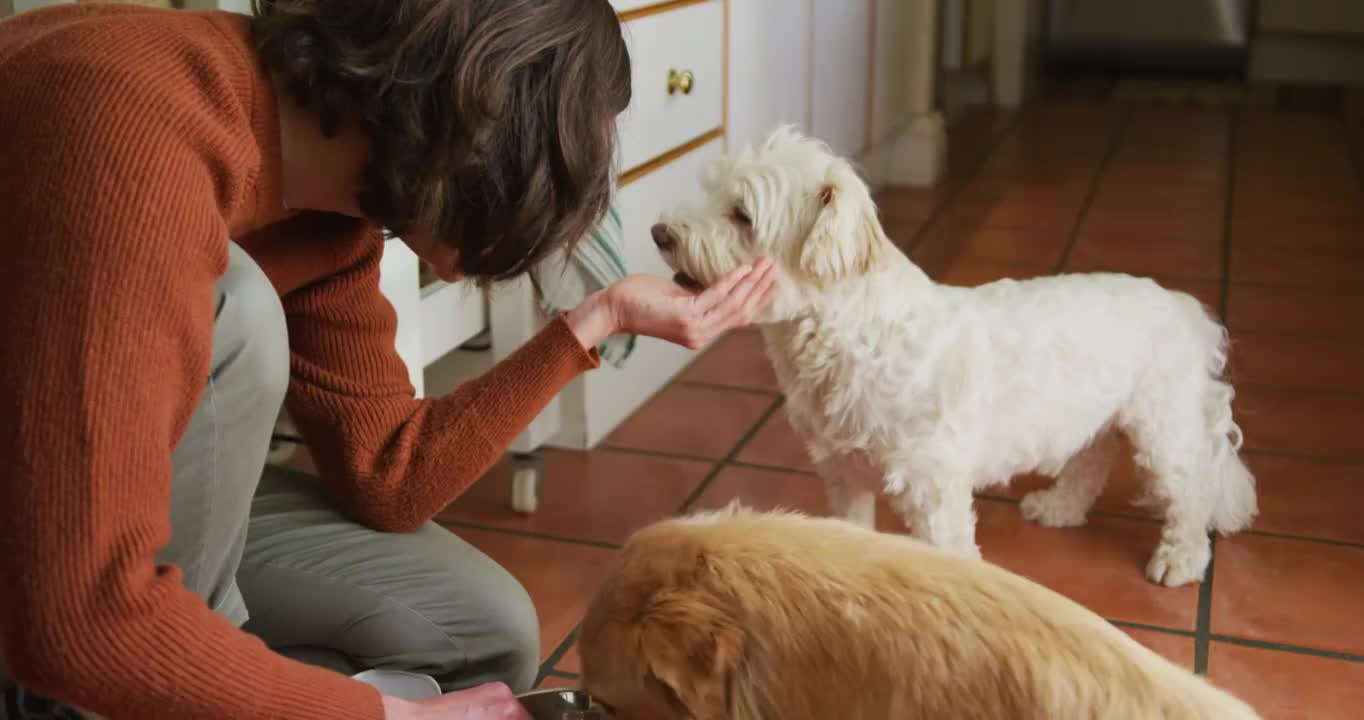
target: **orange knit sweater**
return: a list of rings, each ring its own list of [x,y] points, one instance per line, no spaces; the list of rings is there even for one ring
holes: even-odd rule
[[[348,509],[373,527],[402,531],[425,522],[482,474],[559,389],[597,362],[560,319],[485,376],[442,398],[417,401],[393,346],[397,320],[377,288],[382,244],[374,228],[356,220],[311,214],[289,218],[281,203],[281,169],[275,99],[240,16],[98,4],[58,6],[0,21],[0,359],[0,648],[11,676],[32,689],[112,718],[149,718],[370,720],[383,716],[374,690],[336,674],[285,660],[211,611],[183,586],[178,569],[153,563],[169,536],[171,456],[204,387],[210,361],[215,280],[225,271],[228,238],[236,239],[261,265],[282,296],[290,333],[293,373],[287,404],[327,481]]]

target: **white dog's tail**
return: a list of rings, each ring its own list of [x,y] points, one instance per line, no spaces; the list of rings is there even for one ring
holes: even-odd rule
[[[1235,391],[1223,378],[1228,356],[1228,337],[1225,328],[1213,319],[1198,300],[1189,295],[1179,294],[1206,351],[1205,368],[1209,379],[1204,398],[1204,412],[1208,433],[1208,486],[1212,507],[1211,526],[1217,533],[1225,535],[1246,529],[1258,513],[1255,480],[1239,455],[1243,440],[1242,431],[1233,419],[1232,407]]]

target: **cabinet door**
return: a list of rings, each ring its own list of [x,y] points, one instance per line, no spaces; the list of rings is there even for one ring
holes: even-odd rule
[[[870,0],[814,0],[813,14],[812,109],[811,125],[813,134],[827,142],[835,152],[847,156],[857,156],[866,145],[870,84],[872,16]]]
[[[729,63],[730,90],[727,132],[731,148],[740,148],[763,137],[779,124],[794,124],[807,131],[810,126],[809,118],[812,17],[811,0],[737,0],[730,2]]]

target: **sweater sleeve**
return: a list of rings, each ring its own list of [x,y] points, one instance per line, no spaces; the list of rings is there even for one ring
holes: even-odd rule
[[[130,85],[100,76],[64,74],[65,88],[95,105],[82,111],[46,101],[52,92],[0,97],[0,130],[0,341],[0,645],[7,670],[18,683],[39,693],[111,718],[197,718],[205,720],[382,720],[378,692],[344,676],[284,659],[210,610],[202,598],[185,589],[179,568],[155,562],[170,537],[172,453],[205,385],[211,356],[214,282],[226,267],[226,230],[216,200],[221,183],[189,133],[138,131],[114,136],[109,128],[136,128],[126,110],[136,101],[116,102],[100,92],[127,95]]]
[[[550,322],[535,337],[482,376],[441,397],[416,400],[405,365],[395,349],[397,314],[378,288],[383,243],[376,234],[367,241],[363,255],[341,272],[287,295],[284,302],[290,333],[292,380],[286,404],[323,477],[350,512],[372,527],[393,531],[412,530],[425,523],[485,473],[557,393],[579,374],[600,364],[596,350],[584,350],[562,316]]]

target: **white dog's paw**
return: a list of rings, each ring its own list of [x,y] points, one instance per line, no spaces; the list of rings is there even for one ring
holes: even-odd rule
[[[1045,527],[1059,528],[1081,526],[1085,524],[1089,507],[1087,503],[1078,502],[1073,494],[1064,493],[1054,487],[1029,493],[1022,499],[1020,506],[1021,513],[1027,520]]]
[[[1170,587],[1174,587],[1201,582],[1211,559],[1211,547],[1206,537],[1201,537],[1202,542],[1171,542],[1163,539],[1148,564],[1147,575],[1152,581]]]

